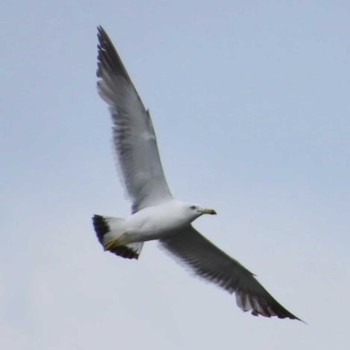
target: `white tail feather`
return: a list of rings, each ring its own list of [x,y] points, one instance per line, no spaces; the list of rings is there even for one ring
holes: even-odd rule
[[[93,215],[93,223],[99,242],[103,245],[105,249],[110,251],[115,254],[121,256],[125,258],[136,259],[138,258],[140,253],[143,246],[143,242],[135,242],[131,243],[123,244],[121,239],[120,245],[117,240],[122,237],[124,233],[124,219],[111,217],[105,217],[98,215]]]

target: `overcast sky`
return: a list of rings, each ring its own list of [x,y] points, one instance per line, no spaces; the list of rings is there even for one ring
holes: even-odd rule
[[[0,348],[33,350],[154,349],[348,349],[350,345],[349,325],[350,265],[350,117],[349,97],[350,79],[350,3],[346,1],[72,1],[3,1],[0,5],[1,28],[0,131],[0,209],[1,231],[0,260]],[[129,214],[130,207],[117,176],[111,139],[111,121],[106,107],[96,93],[96,25],[103,25],[115,44],[145,104],[151,111],[164,168],[170,187],[176,197],[214,208],[220,215],[197,219],[195,227],[257,275],[259,280],[285,307],[309,324],[288,320],[257,318],[238,310],[234,297],[209,284],[194,278],[153,242],[146,244],[138,261],[125,260],[103,251],[94,234],[90,217],[95,213],[123,217]]]

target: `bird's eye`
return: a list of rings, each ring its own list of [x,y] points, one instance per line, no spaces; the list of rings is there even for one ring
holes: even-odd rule
[[[196,209],[196,205],[195,207],[194,205],[190,207],[190,209],[195,210]]]

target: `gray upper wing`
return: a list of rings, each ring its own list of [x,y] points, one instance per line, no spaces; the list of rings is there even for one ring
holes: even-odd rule
[[[243,311],[250,311],[254,315],[260,315],[268,317],[275,316],[282,318],[299,319],[287,310],[273,298],[255,278],[253,274],[238,262],[229,256],[214,245],[191,226],[188,228],[165,239],[161,239],[161,244],[168,250],[186,264],[199,276],[220,286],[231,293],[235,293],[237,304]]]
[[[167,184],[162,167],[158,150],[156,137],[148,110],[146,110],[113,44],[102,27],[98,27],[98,66],[97,75],[99,79],[97,83],[98,92],[102,98],[109,106],[113,122],[113,139],[124,185],[133,204],[132,212],[135,212],[143,208],[163,202],[172,197]]]

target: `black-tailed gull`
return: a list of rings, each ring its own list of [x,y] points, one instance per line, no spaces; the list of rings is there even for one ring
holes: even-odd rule
[[[125,258],[137,259],[145,241],[159,240],[162,246],[190,267],[199,276],[218,285],[236,296],[237,305],[244,311],[250,311],[254,315],[260,315],[268,317],[275,316],[282,318],[298,319],[273,298],[255,278],[253,274],[243,266],[214,245],[197,231],[191,224],[196,219],[204,214],[216,214],[213,209],[204,208],[196,204],[182,202],[173,198],[166,181],[159,156],[156,138],[149,112],[144,106],[121,60],[108,36],[102,27],[98,27],[98,55],[97,86],[99,94],[109,107],[113,123],[113,140],[123,181],[128,195],[132,202],[132,213],[127,219],[93,215],[93,224],[98,238],[104,249]]]

